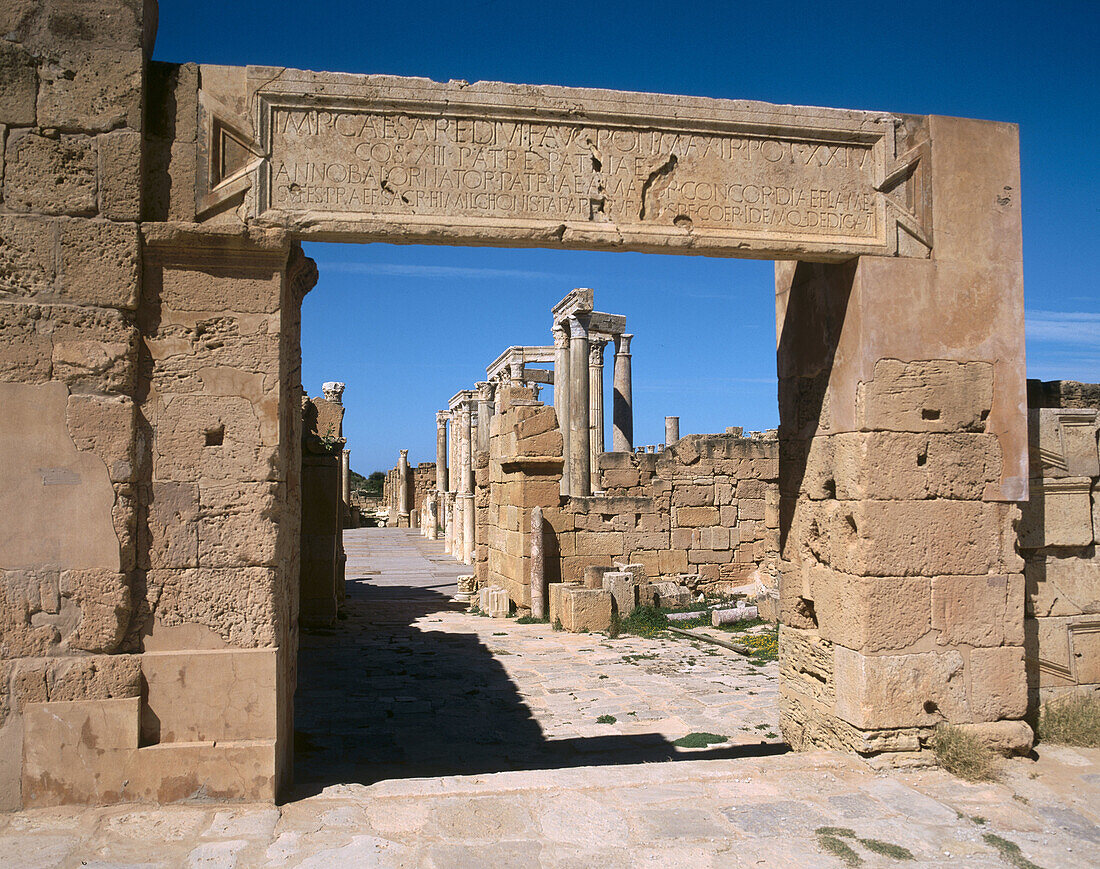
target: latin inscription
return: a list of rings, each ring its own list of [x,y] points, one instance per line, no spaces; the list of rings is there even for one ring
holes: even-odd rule
[[[765,235],[777,232],[798,237],[876,239],[882,230],[873,187],[873,157],[871,144],[815,141],[790,138],[477,118],[422,116],[410,113],[301,109],[275,106],[271,116],[271,158],[268,170],[268,207],[276,210],[448,217],[464,216],[518,220],[585,221],[623,225],[651,224]]]

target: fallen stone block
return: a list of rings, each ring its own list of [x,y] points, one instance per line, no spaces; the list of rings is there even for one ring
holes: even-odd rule
[[[510,613],[510,601],[507,591],[500,586],[492,585],[481,589],[479,593],[479,606],[482,611],[494,618],[506,618]]]
[[[560,623],[564,630],[572,632],[605,631],[610,628],[612,611],[612,593],[604,589],[589,589],[580,584],[564,583],[552,583],[550,587],[550,619],[552,623]]]
[[[639,600],[640,604],[658,607],[669,607],[674,608],[686,606],[691,603],[691,592],[679,584],[665,581],[667,582],[647,583],[640,587]]]
[[[584,587],[591,589],[599,589],[603,588],[603,577],[606,573],[610,572],[614,569],[606,566],[592,565],[584,567]]]
[[[608,590],[612,595],[613,609],[621,617],[629,616],[637,606],[638,594],[638,588],[633,575],[625,572],[608,572],[603,574],[602,580],[604,589]]]
[[[453,599],[460,602],[468,602],[473,600],[478,594],[476,578],[474,575],[461,575],[457,577],[458,591]]]

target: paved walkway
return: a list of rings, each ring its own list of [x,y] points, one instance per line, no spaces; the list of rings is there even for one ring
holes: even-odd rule
[[[348,616],[334,631],[303,636],[296,701],[297,754],[296,777],[303,795],[335,783],[368,783],[385,778],[660,761],[692,755],[676,750],[671,741],[697,731],[731,737],[729,742],[709,753],[716,757],[771,754],[780,750],[775,663],[760,667],[718,646],[682,640],[576,634],[552,630],[549,625],[473,616],[451,601],[456,576],[470,570],[444,555],[442,542],[424,540],[417,532],[401,529],[363,529],[347,533]],[[614,723],[597,723],[601,715],[614,717]]]
[[[0,867],[354,867],[836,866],[1094,867],[1100,860],[1100,751],[1041,747],[1039,759],[1007,761],[997,784],[968,785],[937,769],[882,773],[853,756],[835,753],[785,753],[775,738],[775,665],[757,669],[737,656],[686,641],[570,635],[533,625],[466,615],[449,602],[455,576],[467,571],[411,531],[388,529],[349,533],[349,616],[333,631],[303,637],[297,701],[297,794],[284,806],[203,804],[40,810],[0,816]],[[695,751],[675,748],[670,741],[695,729],[730,736],[723,746]],[[613,715],[614,724],[596,724],[598,715]]]

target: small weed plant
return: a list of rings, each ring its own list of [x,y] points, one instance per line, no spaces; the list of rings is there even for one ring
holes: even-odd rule
[[[1056,744],[1084,747],[1100,747],[1100,696],[1093,694],[1080,694],[1047,702],[1042,708],[1038,724],[1038,734],[1041,741]]]
[[[549,624],[549,618],[538,618],[528,615],[527,616],[523,616],[516,619],[516,624]]]
[[[995,753],[982,741],[974,735],[960,728],[946,724],[940,724],[936,729],[930,744],[937,761],[942,768],[960,778],[970,781],[986,781],[994,779],[997,773],[997,761]]]
[[[601,715],[596,719],[597,723],[604,724],[612,724],[616,723],[617,719],[615,716],[609,714]]]
[[[983,840],[989,845],[997,850],[1004,861],[1017,869],[1042,869],[1038,865],[1024,857],[1019,846],[1013,842],[995,834],[989,833],[983,835]]]
[[[857,867],[863,864],[864,860],[845,840],[857,842],[869,851],[899,861],[915,860],[913,853],[902,846],[874,838],[865,838],[857,836],[854,830],[844,827],[823,826],[815,830],[819,847],[845,862],[848,866]]]
[[[674,741],[674,745],[681,748],[704,748],[711,744],[720,743],[727,741],[727,736],[704,732],[693,732]]]

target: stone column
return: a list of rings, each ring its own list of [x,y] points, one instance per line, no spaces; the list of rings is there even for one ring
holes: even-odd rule
[[[444,498],[447,488],[448,469],[447,465],[448,455],[447,421],[450,412],[441,410],[436,413],[437,431],[436,474],[436,524],[435,533],[438,537],[438,530],[443,527],[445,520]]]
[[[461,503],[462,536],[461,559],[464,564],[473,564],[474,525],[473,494],[473,467],[472,458],[473,436],[471,421],[471,410],[469,400],[464,400],[460,406],[459,415],[460,432],[459,437],[460,456],[459,461],[459,479],[458,498]]]
[[[673,444],[680,439],[679,430],[679,416],[665,416],[665,444],[669,445]]]
[[[633,442],[632,380],[630,344],[633,334],[621,334],[615,338],[615,351],[613,365],[613,420],[612,451],[617,452],[633,452]]]
[[[345,449],[342,451],[341,472],[341,487],[342,497],[345,509],[350,511],[350,494],[351,490],[350,465],[350,450]]]
[[[530,561],[530,584],[531,614],[533,618],[541,619],[546,617],[545,598],[546,596],[543,545],[543,512],[541,506],[535,506],[532,510],[531,516]]]
[[[570,486],[569,462],[570,448],[570,437],[569,367],[568,326],[562,326],[554,329],[555,360],[554,367],[554,403],[563,442],[563,465],[560,494],[568,495]]]
[[[404,521],[404,527],[408,527],[409,523],[408,492],[408,459],[408,450],[403,448],[400,452],[398,468],[398,498],[397,502],[398,514],[398,527],[402,527],[402,518]]]
[[[494,388],[491,382],[478,382],[476,386],[478,391],[478,415],[477,438],[477,451],[482,452],[489,450],[489,435],[490,423],[494,410],[493,400]]]
[[[599,490],[598,456],[603,452],[605,436],[603,404],[603,352],[607,341],[596,339],[589,342],[589,388],[590,462],[591,488],[594,492]]]
[[[591,436],[589,418],[589,348],[587,315],[574,315],[569,319],[570,337],[569,343],[570,369],[569,387],[570,401],[570,444],[569,453],[570,495],[584,497],[591,493]]]

